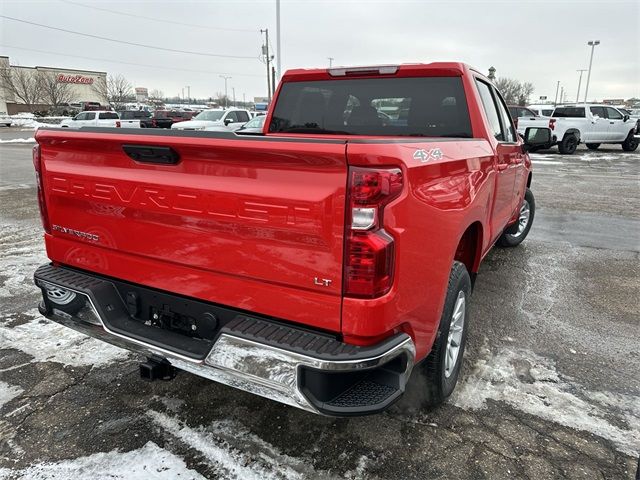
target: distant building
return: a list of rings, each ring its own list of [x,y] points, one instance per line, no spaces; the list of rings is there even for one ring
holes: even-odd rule
[[[107,73],[103,72],[67,69],[65,68],[36,66],[30,67],[11,65],[8,56],[0,56],[0,69],[5,73],[24,72],[30,75],[35,75],[39,73],[54,74],[57,82],[70,84],[72,94],[70,103],[85,102],[98,102],[106,105],[108,102],[104,95],[106,88],[106,81]],[[35,110],[47,110],[50,106],[44,100],[40,99],[34,104],[28,105],[14,96],[2,81],[3,75],[0,79],[0,112],[6,112],[10,115]]]
[[[135,89],[136,101],[140,103],[142,103],[147,102],[149,97],[148,94],[148,89],[144,87],[136,87]]]

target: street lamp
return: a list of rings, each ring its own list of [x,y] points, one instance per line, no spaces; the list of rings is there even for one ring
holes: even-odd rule
[[[584,69],[577,69],[579,70],[575,70],[580,73],[578,86],[576,98],[576,103],[580,102],[579,101],[579,96],[581,85],[581,81],[583,73],[584,72],[588,70]]]
[[[219,75],[219,77],[224,79],[225,83],[225,108],[228,108],[228,104],[227,85],[227,81],[233,77],[229,76]]]
[[[333,67],[332,66],[332,62],[333,64],[334,57],[327,57],[329,61],[329,68]]]
[[[592,40],[594,41],[588,41],[588,46],[591,46],[590,62],[589,63],[588,73],[585,91],[584,103],[588,102],[587,101],[588,91],[590,80],[592,65],[593,58],[595,46],[599,45],[601,41],[597,40]]]

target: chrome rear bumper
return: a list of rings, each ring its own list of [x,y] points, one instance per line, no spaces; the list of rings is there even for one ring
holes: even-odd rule
[[[301,334],[299,329],[280,324],[271,324],[269,320],[240,317],[222,328],[204,358],[193,358],[131,336],[114,331],[100,313],[105,307],[97,304],[96,296],[84,288],[74,288],[73,281],[61,281],[47,273],[64,267],[43,266],[36,272],[35,283],[43,290],[43,301],[40,305],[40,312],[49,319],[87,335],[117,346],[146,356],[165,359],[177,368],[214,381],[312,412],[334,416],[345,416],[369,414],[384,410],[402,395],[414,363],[415,349],[412,339],[404,333],[396,335],[377,345],[370,347],[356,347],[307,332]],[[49,288],[67,289],[86,299],[86,303],[80,311],[70,314],[49,301],[46,293]],[[259,332],[275,329],[290,337],[287,328],[304,340],[291,345],[274,339],[272,335],[259,336]],[[318,349],[299,345],[305,343],[317,346],[319,342],[331,346]],[[85,276],[83,272],[68,270],[75,276]]]

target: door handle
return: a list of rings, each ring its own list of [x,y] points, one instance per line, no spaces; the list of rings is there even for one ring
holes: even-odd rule
[[[615,122],[611,121],[610,124],[615,124]]]
[[[179,154],[171,147],[142,145],[123,145],[122,147],[125,153],[134,161],[147,163],[175,165],[179,162],[180,158]]]

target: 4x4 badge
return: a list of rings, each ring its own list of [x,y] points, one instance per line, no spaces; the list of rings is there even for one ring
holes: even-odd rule
[[[413,160],[418,160],[422,163],[426,163],[430,160],[440,160],[443,156],[442,152],[441,152],[440,148],[435,148],[428,151],[421,149],[416,150],[413,155]]]

